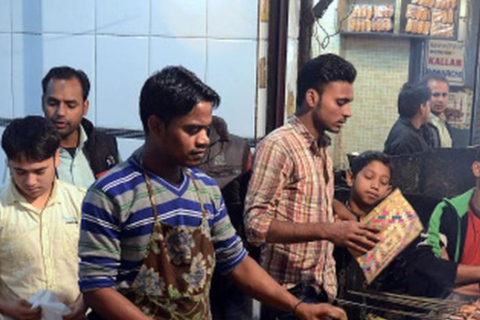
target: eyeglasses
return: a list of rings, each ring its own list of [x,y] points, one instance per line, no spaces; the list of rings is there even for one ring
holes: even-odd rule
[[[433,93],[432,96],[436,98],[441,97],[447,97],[448,95],[448,93]]]

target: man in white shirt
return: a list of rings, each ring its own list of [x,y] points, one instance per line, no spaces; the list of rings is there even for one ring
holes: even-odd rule
[[[436,75],[429,75],[422,79],[421,83],[428,86],[432,92],[430,101],[431,111],[429,121],[426,127],[426,139],[430,146],[434,148],[452,148],[451,128],[447,121],[445,114],[445,110],[448,102],[449,89],[449,85],[448,81],[445,77]]]
[[[26,300],[40,290],[52,291],[58,296],[59,300],[70,308],[71,313],[65,316],[63,320],[76,320],[85,319],[85,307],[78,286],[78,246],[81,206],[85,193],[84,189],[60,181],[55,178],[55,170],[59,163],[59,154],[60,136],[52,123],[40,116],[31,116],[13,120],[6,128],[2,136],[2,147],[5,152],[9,169],[11,173],[11,178],[0,190],[0,318],[40,320],[42,310],[32,307]]]

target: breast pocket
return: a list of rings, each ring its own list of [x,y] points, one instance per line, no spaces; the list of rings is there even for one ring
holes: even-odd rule
[[[77,256],[78,252],[78,243],[79,239],[80,227],[79,221],[75,218],[71,219],[64,219],[61,230],[60,231],[62,235],[62,242],[61,246],[63,247],[65,254]]]

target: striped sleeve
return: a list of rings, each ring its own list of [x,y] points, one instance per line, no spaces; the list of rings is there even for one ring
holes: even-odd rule
[[[246,249],[244,247],[240,237],[236,234],[236,230],[232,225],[222,198],[221,205],[214,217],[214,223],[212,229],[212,240],[215,248],[217,268],[221,273],[226,274],[235,268],[246,257],[247,253]]]
[[[120,241],[120,232],[118,216],[118,209],[110,198],[104,193],[92,186],[88,191],[82,206],[82,217],[80,238],[79,245],[80,266],[79,270],[80,288],[82,292],[105,287],[113,287],[116,279],[121,258]]]

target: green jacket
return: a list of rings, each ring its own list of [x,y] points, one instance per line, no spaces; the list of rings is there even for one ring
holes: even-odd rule
[[[437,205],[429,221],[428,238],[428,242],[431,246],[436,257],[440,257],[442,250],[442,242],[440,238],[441,233],[446,236],[446,249],[450,259],[458,263],[461,259],[465,242],[465,238],[468,227],[468,209],[471,198],[475,191],[475,187],[458,196],[450,199],[445,199]]]

